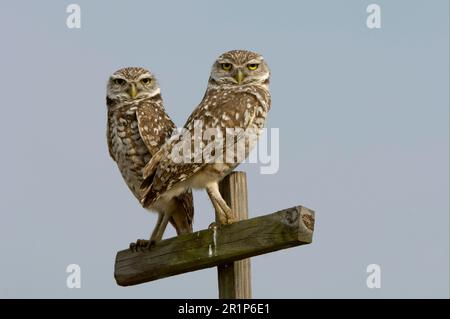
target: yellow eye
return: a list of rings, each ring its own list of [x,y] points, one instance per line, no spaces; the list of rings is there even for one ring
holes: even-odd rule
[[[250,64],[248,64],[247,67],[249,70],[256,70],[258,68],[258,64],[254,63]]]
[[[152,80],[151,78],[144,78],[140,81],[144,84],[150,84]]]
[[[232,64],[230,63],[222,63],[221,65],[223,70],[227,71],[231,70],[232,66]]]
[[[120,78],[117,78],[113,80],[113,83],[117,85],[121,85],[125,84],[125,80]]]

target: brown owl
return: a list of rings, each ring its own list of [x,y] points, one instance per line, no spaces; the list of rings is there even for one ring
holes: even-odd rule
[[[131,191],[139,200],[142,196],[140,186],[143,180],[143,168],[158,151],[160,147],[170,137],[175,126],[165,111],[158,82],[155,77],[150,71],[137,67],[129,67],[118,70],[110,76],[107,86],[107,96],[106,100],[108,113],[107,132],[107,138],[110,155],[117,164],[122,176]],[[156,211],[159,215],[156,226],[150,237],[150,242],[146,240],[138,240],[136,244],[130,244],[131,249],[146,246],[161,239],[168,222],[172,224],[176,230],[177,234],[182,234],[192,232],[193,214],[193,199],[191,190],[187,189],[161,205],[143,204],[144,208],[152,211]]]
[[[234,50],[222,54],[213,65],[206,92],[202,101],[186,122],[184,136],[188,136],[191,144],[188,148],[193,149],[199,144],[203,147],[202,152],[208,149],[211,144],[204,146],[204,140],[198,143],[195,129],[201,129],[205,131],[216,130],[221,139],[220,148],[214,147],[213,161],[197,161],[198,152],[193,152],[181,162],[177,158],[175,150],[183,138],[173,138],[161,148],[144,170],[143,196],[141,202],[147,205],[161,205],[191,188],[206,188],[215,210],[217,219],[222,223],[231,223],[234,219],[233,214],[219,192],[218,182],[235,168],[240,162],[246,158],[254,145],[264,126],[271,103],[269,91],[269,81],[270,73],[269,68],[262,56],[256,53],[242,50]],[[227,151],[236,147],[243,139],[245,143],[245,151],[239,160],[224,160],[224,155]],[[230,143],[228,139],[224,143],[224,138],[227,134],[227,129],[240,129],[240,133]],[[216,160],[222,155],[221,161]]]

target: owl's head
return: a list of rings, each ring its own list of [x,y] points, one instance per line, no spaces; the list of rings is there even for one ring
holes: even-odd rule
[[[214,84],[242,85],[251,84],[263,84],[268,85],[270,76],[270,71],[268,66],[261,55],[250,51],[242,50],[232,50],[221,55],[215,62],[212,67],[210,81]]]
[[[111,75],[108,81],[107,88],[107,98],[114,100],[131,101],[137,99],[148,98],[160,94],[160,90],[158,82],[152,73],[145,69],[138,67],[126,67],[118,70]]]

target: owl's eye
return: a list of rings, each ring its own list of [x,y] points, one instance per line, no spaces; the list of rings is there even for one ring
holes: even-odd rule
[[[231,70],[232,66],[232,64],[230,63],[222,63],[221,66],[223,70],[227,71]]]
[[[113,80],[113,83],[117,85],[121,85],[125,84],[125,80],[120,78],[117,78]]]
[[[150,84],[152,80],[151,78],[144,78],[140,80],[142,81],[141,82],[144,84]]]
[[[258,68],[258,64],[254,63],[250,63],[252,64],[248,64],[247,67],[249,70],[256,70]]]

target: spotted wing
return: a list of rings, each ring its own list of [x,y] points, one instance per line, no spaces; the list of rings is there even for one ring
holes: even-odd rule
[[[158,152],[160,148],[171,135],[173,130],[175,129],[175,125],[166,113],[162,105],[162,100],[155,101],[151,100],[152,101],[144,101],[139,104],[136,111],[136,116],[137,116],[139,132],[141,137],[148,149],[151,155],[153,156]]]

